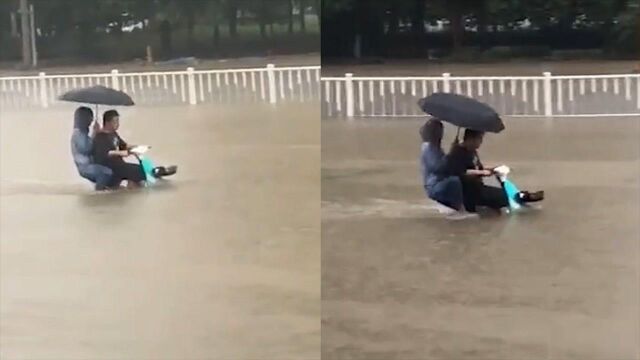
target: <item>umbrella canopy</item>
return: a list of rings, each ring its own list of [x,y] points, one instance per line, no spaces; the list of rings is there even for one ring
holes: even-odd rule
[[[435,93],[427,97],[419,100],[418,104],[423,111],[441,120],[452,124],[459,127],[480,131],[498,133],[505,129],[504,124],[494,109],[487,105],[471,98],[460,95],[448,93]]]
[[[130,96],[123,92],[99,85],[91,87],[73,90],[61,95],[58,100],[100,105],[123,106],[132,106],[134,103]]]

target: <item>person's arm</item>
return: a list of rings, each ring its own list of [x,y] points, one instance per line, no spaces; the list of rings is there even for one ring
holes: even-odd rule
[[[450,152],[445,158],[448,168],[449,174],[456,176],[490,176],[494,173],[489,170],[484,170],[474,169],[473,160],[468,153],[462,149],[458,147],[454,147]]]
[[[96,135],[102,131],[102,129],[98,121],[96,120],[95,120],[92,128],[92,132],[90,136],[93,140],[96,136]]]
[[[127,150],[110,150],[109,152],[108,150],[108,155],[111,156],[126,157],[130,155],[129,151]]]
[[[91,138],[87,135],[82,134],[78,132],[72,136],[72,140],[75,148],[80,154],[84,155],[89,156],[92,150],[92,142]]]
[[[467,169],[465,173],[466,175],[475,176],[480,176],[487,177],[493,175],[493,171],[492,170],[484,169]]]
[[[117,135],[118,137],[120,146],[119,146],[121,150],[127,150],[127,151],[132,149],[136,145],[131,145],[127,143],[127,142],[118,135]]]
[[[494,168],[485,168],[483,164],[476,153],[475,156],[476,164],[473,164],[476,170],[467,170],[473,172],[471,173],[474,173],[469,175],[481,176],[486,177],[494,175]],[[472,158],[472,163],[473,163],[473,159]]]
[[[129,156],[128,150],[114,149],[110,149],[112,146],[108,137],[102,136],[98,136],[94,141],[94,149],[96,149],[96,152],[104,154],[106,152],[107,156],[112,156],[125,157]]]
[[[447,171],[447,164],[445,160],[445,155],[440,151],[435,150],[427,148],[423,153],[423,161],[425,165],[426,169],[429,173],[438,174],[445,174]]]

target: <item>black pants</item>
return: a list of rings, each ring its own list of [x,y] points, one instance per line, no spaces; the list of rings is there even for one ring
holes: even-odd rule
[[[498,210],[509,205],[507,196],[503,188],[484,185],[480,179],[473,177],[463,176],[461,179],[463,190],[463,200],[465,208],[468,212],[476,212],[478,206],[485,206],[493,209]]]
[[[119,186],[122,181],[125,180],[131,181],[137,183],[141,182],[145,180],[145,176],[142,169],[140,165],[136,164],[128,163],[123,161],[121,162],[112,162],[109,167],[112,169],[113,173],[112,180],[109,187],[115,187]]]

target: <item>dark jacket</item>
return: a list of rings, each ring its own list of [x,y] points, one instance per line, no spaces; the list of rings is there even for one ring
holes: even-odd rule
[[[112,150],[126,150],[128,146],[126,142],[115,132],[111,133],[101,132],[95,136],[93,143],[93,156],[96,163],[112,168],[113,168],[125,162],[120,156],[109,156],[108,152]]]
[[[470,169],[482,170],[484,167],[480,161],[476,151],[471,151],[460,145],[455,145],[445,158],[446,162],[447,171],[450,175],[459,176],[465,176],[466,171]]]

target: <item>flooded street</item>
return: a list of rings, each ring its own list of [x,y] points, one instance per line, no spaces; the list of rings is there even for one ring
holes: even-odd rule
[[[317,359],[320,342],[320,182],[320,135],[317,104],[231,106],[165,106],[121,108],[121,136],[130,142],[153,145],[150,156],[156,163],[179,165],[178,175],[154,188],[108,194],[94,194],[89,183],[78,177],[70,155],[69,142],[74,107],[0,113],[0,186],[0,358],[15,359]]]
[[[486,165],[508,164],[512,169],[511,179],[524,189],[545,189],[547,198],[540,211],[463,221],[446,220],[424,196],[417,162],[420,148],[418,129],[425,119],[322,120],[322,359],[583,359],[640,359],[640,177],[640,125],[635,118],[584,118],[562,119],[519,118],[506,120],[506,132],[486,137],[480,155]],[[450,143],[454,128],[445,126],[446,144]]]

